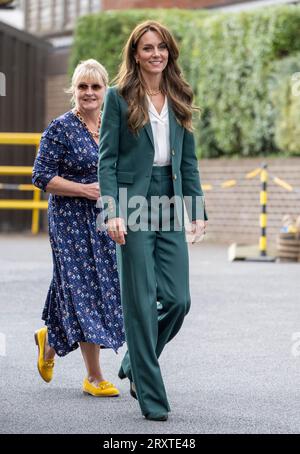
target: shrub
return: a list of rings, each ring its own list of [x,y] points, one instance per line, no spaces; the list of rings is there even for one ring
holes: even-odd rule
[[[180,62],[185,77],[193,87],[195,94],[195,103],[202,108],[201,118],[195,118],[195,131],[199,156],[211,157],[236,155],[253,156],[268,152],[277,153],[283,149],[291,153],[296,149],[295,134],[291,133],[293,123],[289,123],[289,128],[284,130],[279,120],[278,107],[274,101],[274,90],[269,87],[276,62],[285,62],[286,58],[300,51],[300,6],[285,5],[276,7],[259,8],[253,11],[233,13],[210,12],[202,10],[147,10],[111,11],[81,18],[78,22],[70,65],[71,72],[79,60],[93,57],[101,61],[107,68],[112,78],[116,75],[121,58],[121,51],[131,31],[137,23],[150,18],[160,21],[171,29],[179,43],[181,50]],[[297,117],[298,99],[292,102],[290,121],[296,122]],[[287,96],[288,92],[284,90],[282,94]],[[288,102],[282,98],[281,104]]]

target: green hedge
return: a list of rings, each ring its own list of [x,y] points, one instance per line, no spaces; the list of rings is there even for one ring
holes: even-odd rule
[[[204,11],[172,10],[134,10],[123,12],[108,12],[82,18],[78,21],[70,66],[70,73],[79,60],[92,57],[100,60],[107,68],[112,79],[116,74],[121,55],[121,51],[128,36],[135,25],[145,19],[152,18],[162,22],[172,30],[181,47],[181,64],[186,78],[192,85],[196,95],[196,104],[202,108],[201,119],[195,118],[196,133],[199,156],[210,157],[238,155],[249,156],[283,151],[287,153],[300,153],[300,144],[295,142],[295,137],[286,130],[279,133],[278,128],[286,111],[280,107],[285,101],[276,102],[274,91],[279,84],[274,82],[274,71],[281,77],[277,64],[300,51],[300,7],[292,5],[285,6],[262,8],[249,12],[231,13],[221,13]],[[298,112],[297,107],[293,107],[293,112]],[[293,103],[298,106],[296,98]]]
[[[293,56],[285,58],[274,63],[273,71],[271,72],[270,87],[271,97],[275,114],[275,142],[279,149],[283,150],[286,155],[300,155],[300,53]]]
[[[187,31],[187,27],[194,27],[195,18],[207,17],[209,13],[203,10],[197,11],[174,9],[169,10],[163,9],[137,9],[139,10],[121,11],[108,11],[103,13],[84,16],[78,20],[75,32],[73,45],[69,68],[69,74],[71,74],[74,68],[79,61],[87,58],[94,58],[99,60],[105,66],[109,73],[111,79],[113,79],[117,73],[119,65],[121,61],[121,52],[133,28],[139,23],[148,19],[156,20],[169,26],[180,44],[184,36]]]

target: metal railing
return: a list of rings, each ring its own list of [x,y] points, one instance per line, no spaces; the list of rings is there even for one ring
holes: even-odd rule
[[[0,183],[0,189],[6,189],[26,191],[33,191],[33,196],[32,200],[27,199],[23,200],[9,199],[4,199],[0,200],[0,209],[28,210],[32,210],[32,221],[31,230],[32,234],[37,234],[39,231],[39,213],[41,209],[47,209],[49,203],[45,200],[41,200],[41,190],[30,184],[6,184]],[[35,146],[37,152],[39,146],[41,135],[40,133],[0,133],[0,145],[26,145]],[[31,176],[32,172],[32,166],[0,166],[0,176]]]

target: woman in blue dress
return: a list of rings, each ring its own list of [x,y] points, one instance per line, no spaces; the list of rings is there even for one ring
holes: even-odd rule
[[[38,347],[38,370],[41,376],[46,382],[50,382],[53,376],[54,360],[55,355],[64,356],[80,346],[88,374],[83,383],[83,391],[97,397],[118,396],[119,392],[115,386],[104,378],[100,365],[100,348],[111,348],[116,352],[125,342],[116,257],[115,243],[111,240],[106,231],[97,231],[96,220],[101,211],[96,205],[100,192],[97,177],[99,132],[101,121],[101,110],[108,82],[108,76],[104,66],[92,59],[80,63],[74,71],[70,92],[73,96],[74,109],[53,120],[43,133],[33,170],[33,183],[42,190],[50,193],[48,210],[50,243],[52,248],[53,266],[53,275],[42,316],[46,326],[35,332],[35,340]]]

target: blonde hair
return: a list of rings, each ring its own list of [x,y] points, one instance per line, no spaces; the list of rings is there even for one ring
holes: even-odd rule
[[[79,62],[74,71],[72,77],[71,86],[64,91],[69,94],[72,94],[71,101],[72,106],[76,105],[75,104],[75,99],[74,95],[76,86],[82,81],[96,81],[102,83],[107,87],[109,79],[108,73],[104,66],[100,63],[94,59],[90,59]]]

